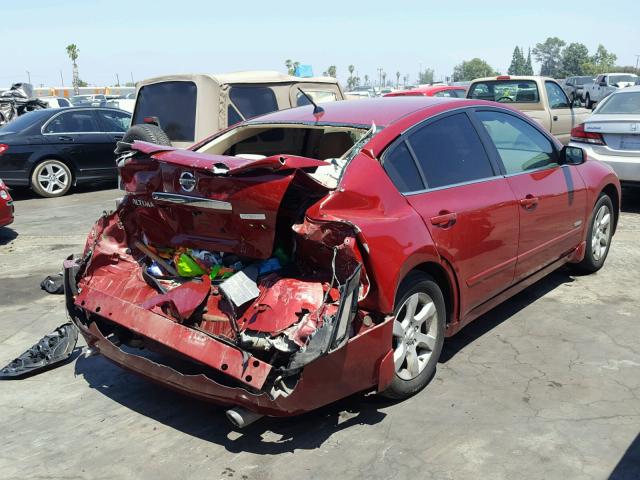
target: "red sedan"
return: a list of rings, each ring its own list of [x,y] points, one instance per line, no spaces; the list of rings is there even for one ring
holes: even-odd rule
[[[383,95],[383,97],[412,96],[430,96],[441,97],[466,98],[466,87],[455,86],[437,85],[435,86],[421,87],[409,90],[393,92]]]
[[[89,237],[82,257],[65,261],[68,310],[91,348],[122,367],[177,390],[230,407],[227,416],[240,427],[263,415],[297,415],[360,391],[375,390],[397,400],[415,394],[431,380],[446,337],[567,262],[582,272],[595,272],[604,265],[619,215],[621,185],[609,166],[587,159],[580,148],[564,147],[532,119],[504,105],[474,100],[412,98],[363,100],[302,107],[273,113],[235,125],[186,150],[136,141],[119,169],[127,194],[115,212],[99,219]],[[122,346],[158,351],[154,360]]]
[[[14,219],[14,208],[12,199],[10,195],[4,182],[0,178],[0,227],[8,225],[12,223]]]

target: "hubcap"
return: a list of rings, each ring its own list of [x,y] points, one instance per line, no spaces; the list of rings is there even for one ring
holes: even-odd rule
[[[38,175],[38,182],[42,189],[48,193],[54,194],[64,190],[67,186],[69,181],[68,175],[64,168],[59,165],[51,163],[46,163],[41,169]]]
[[[407,298],[399,310],[393,325],[393,342],[395,371],[398,376],[404,380],[411,380],[417,377],[425,368],[435,348],[438,332],[437,311],[432,298],[424,292],[418,292]]]
[[[610,242],[611,230],[610,226],[611,222],[611,216],[609,207],[606,205],[602,205],[598,210],[594,218],[592,230],[592,234],[591,247],[594,260],[599,261],[606,253]]]

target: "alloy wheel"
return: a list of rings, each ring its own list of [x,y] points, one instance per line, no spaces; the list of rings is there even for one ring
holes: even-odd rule
[[[608,248],[611,237],[611,213],[608,205],[602,205],[598,210],[593,220],[591,246],[593,257],[595,261],[598,261],[605,256]]]
[[[68,172],[60,165],[56,163],[52,163],[46,162],[40,169],[37,176],[37,181],[42,190],[53,195],[57,194],[67,189],[70,179]]]
[[[427,293],[417,292],[407,298],[399,310],[393,325],[393,340],[395,372],[402,380],[411,380],[417,377],[425,368],[437,343],[438,330],[437,311],[433,300]]]

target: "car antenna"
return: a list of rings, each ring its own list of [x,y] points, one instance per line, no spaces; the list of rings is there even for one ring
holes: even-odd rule
[[[307,99],[314,107],[313,113],[316,114],[324,113],[324,109],[315,103],[311,96],[305,92],[299,87],[298,88],[298,89]]]

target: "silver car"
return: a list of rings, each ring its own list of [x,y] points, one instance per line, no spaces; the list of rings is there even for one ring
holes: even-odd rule
[[[590,158],[598,160],[608,164],[614,169],[622,183],[640,185],[640,86],[634,86],[616,91],[602,101],[585,122],[575,127],[571,132],[570,145],[582,148]]]

